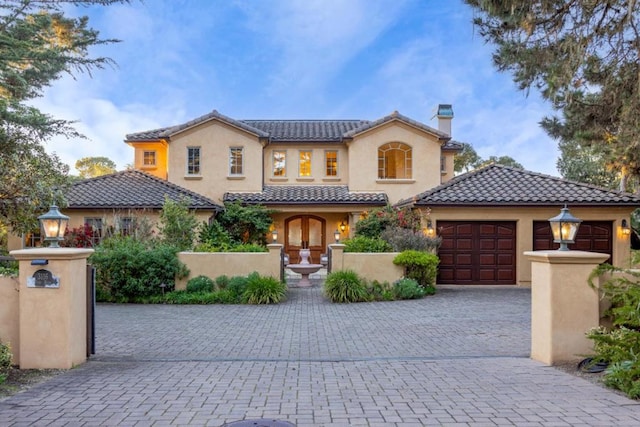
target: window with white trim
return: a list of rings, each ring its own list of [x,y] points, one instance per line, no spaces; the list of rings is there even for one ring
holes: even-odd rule
[[[338,152],[334,150],[325,151],[325,175],[329,177],[336,177],[338,174]]]
[[[378,179],[412,179],[412,151],[411,147],[405,144],[397,142],[393,142],[381,145],[378,149]]]
[[[201,175],[201,154],[200,147],[187,147],[187,175]]]
[[[311,177],[311,165],[312,151],[299,151],[299,177]]]
[[[272,158],[273,164],[273,169],[272,169],[274,177],[286,177],[286,151],[280,150],[274,150]]]
[[[143,154],[143,166],[146,167],[151,167],[156,166],[156,151],[144,151]]]
[[[230,147],[229,156],[229,176],[236,176],[243,175],[243,147]]]

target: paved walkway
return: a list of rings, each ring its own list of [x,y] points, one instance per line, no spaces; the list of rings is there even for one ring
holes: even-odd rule
[[[323,298],[318,288],[291,290],[289,302],[275,306],[144,306],[100,305],[97,313],[98,353],[88,363],[0,403],[0,426],[27,425],[111,425],[126,426],[199,425],[216,426],[243,419],[277,419],[303,426],[420,426],[424,425],[521,426],[640,426],[640,403],[529,359],[530,291],[511,287],[491,288],[445,287],[436,295],[422,300],[386,303],[332,304]]]

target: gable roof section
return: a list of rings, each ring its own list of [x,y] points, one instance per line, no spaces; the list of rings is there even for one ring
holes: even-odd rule
[[[241,201],[248,204],[285,205],[322,205],[345,204],[352,204],[376,206],[384,206],[389,202],[386,193],[368,192],[350,192],[347,186],[328,185],[326,186],[281,186],[265,186],[262,192],[246,193],[225,193],[223,200],[227,202]]]
[[[169,138],[174,135],[187,129],[211,120],[219,120],[232,126],[239,128],[256,136],[266,138],[269,134],[259,129],[237,120],[231,118],[220,113],[216,110],[182,124],[146,131],[126,135],[125,140],[129,142],[156,140],[163,138]]]
[[[138,170],[129,170],[88,179],[74,183],[66,194],[69,209],[161,209],[164,203],[165,194],[172,200],[178,201],[184,197],[190,198],[190,209],[211,210],[222,210],[221,206],[201,195]]]
[[[273,142],[341,142],[377,127],[393,121],[399,121],[425,132],[432,134],[445,143],[443,149],[453,151],[458,151],[462,149],[462,144],[450,141],[450,136],[436,129],[402,115],[396,111],[389,115],[375,121],[361,120],[236,120],[221,114],[214,109],[212,112],[182,124],[135,133],[127,134],[125,138],[125,142],[135,142],[154,141],[165,138],[169,138],[182,131],[210,120],[218,120],[262,138],[266,138]]]
[[[556,206],[566,204],[577,206],[640,206],[640,197],[629,193],[620,192],[519,169],[493,164],[480,169],[457,176],[448,182],[418,195],[411,199],[400,201],[396,205],[437,206]]]

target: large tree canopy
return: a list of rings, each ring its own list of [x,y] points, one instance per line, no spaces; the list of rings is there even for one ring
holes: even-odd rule
[[[107,157],[99,156],[101,157],[85,157],[76,161],[75,166],[79,173],[81,178],[91,178],[114,173],[116,172],[116,163]]]
[[[477,153],[471,144],[467,143],[462,143],[463,149],[454,156],[454,172],[458,173],[469,172],[470,170],[479,168],[493,164],[498,164],[520,169],[524,169],[523,165],[518,162],[510,156],[491,156],[486,159],[482,159]]]
[[[546,118],[542,123],[550,134],[564,141],[577,141],[584,146],[594,147],[595,152],[604,157],[607,166],[620,172],[624,178],[640,176],[640,22],[640,3],[635,0],[465,0],[476,12],[475,24],[484,38],[497,46],[493,58],[498,70],[511,72],[515,81],[522,90],[536,89],[562,113],[560,117]]]
[[[116,41],[100,39],[98,32],[88,26],[88,17],[72,18],[64,15],[63,8],[73,5],[85,6],[95,4],[103,5],[126,2],[126,0],[1,0],[0,5],[0,172],[0,222],[7,224],[15,231],[25,231],[34,226],[37,213],[44,211],[51,202],[61,202],[59,195],[67,181],[68,167],[61,162],[57,156],[47,154],[42,144],[55,135],[78,136],[68,121],[54,118],[27,104],[29,100],[42,96],[44,90],[65,73],[71,74],[87,72],[103,67],[111,61],[107,58],[89,56],[89,47]]]

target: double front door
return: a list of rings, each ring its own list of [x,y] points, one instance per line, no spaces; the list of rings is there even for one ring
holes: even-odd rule
[[[308,262],[319,264],[321,256],[325,251],[326,244],[325,233],[326,226],[323,218],[311,215],[299,215],[288,218],[285,222],[285,250],[289,256],[290,263],[297,263],[300,261],[299,252],[301,248],[309,248],[311,256]]]

